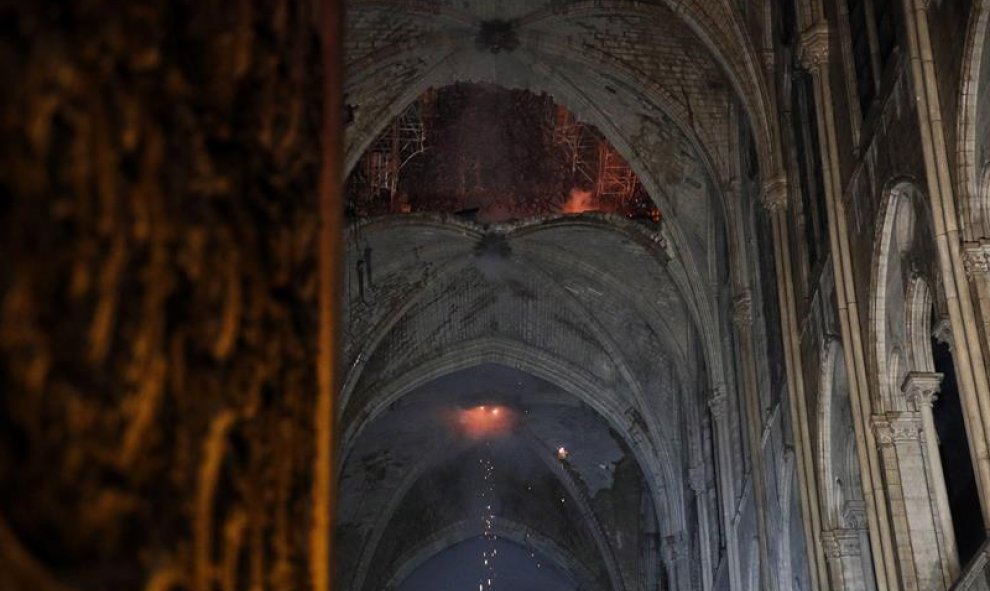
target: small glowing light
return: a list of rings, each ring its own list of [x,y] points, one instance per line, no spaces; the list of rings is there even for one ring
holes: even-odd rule
[[[484,439],[489,439],[506,434],[511,430],[516,420],[516,414],[511,408],[497,405],[481,405],[473,407],[451,410],[449,414],[451,427],[466,438],[475,440]],[[490,472],[493,468],[493,463],[489,461],[479,461]]]
[[[569,457],[569,452],[564,446],[560,446],[557,451],[557,457],[559,461],[564,461]]]

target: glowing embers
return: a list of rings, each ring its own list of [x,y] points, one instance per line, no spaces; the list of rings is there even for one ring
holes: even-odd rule
[[[491,505],[496,499],[494,478],[494,462],[491,456],[489,447],[485,457],[479,461],[483,468],[483,484],[481,496],[482,501],[486,503],[482,518],[482,536],[488,542],[487,547],[482,553],[483,571],[479,586],[479,591],[492,590],[496,574],[495,562],[497,555],[496,543],[498,538],[494,527],[495,515]],[[499,406],[492,410],[499,410]]]
[[[511,408],[501,405],[480,405],[472,407],[457,409],[452,413],[452,420],[453,426],[457,433],[464,437],[474,440],[495,438],[508,434],[516,423],[517,413]]]

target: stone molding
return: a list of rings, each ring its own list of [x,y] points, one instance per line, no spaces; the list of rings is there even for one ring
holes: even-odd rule
[[[786,176],[781,175],[769,179],[764,183],[762,191],[761,200],[764,207],[771,213],[786,210],[788,203],[788,184]]]
[[[829,62],[829,51],[830,35],[827,21],[821,20],[802,33],[800,41],[799,58],[801,64],[805,69],[812,71]]]

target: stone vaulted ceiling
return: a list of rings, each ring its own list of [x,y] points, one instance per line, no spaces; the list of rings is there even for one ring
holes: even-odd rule
[[[499,473],[498,519],[504,537],[534,551],[540,550],[588,589],[634,589],[649,568],[639,545],[644,530],[674,532],[683,528],[683,474],[677,466],[686,449],[679,436],[684,422],[678,410],[700,371],[693,315],[679,291],[661,235],[648,227],[613,216],[557,216],[486,226],[431,214],[380,217],[354,224],[349,233],[345,364],[351,368],[342,396],[341,544],[346,550],[338,566],[351,590],[390,588],[430,556],[478,533],[470,502],[477,496],[471,471],[486,457],[481,443],[452,436],[444,417],[459,408],[488,401],[520,414],[512,436],[492,443],[494,462],[512,467]],[[574,452],[565,464],[556,460],[554,449],[565,444]],[[534,536],[546,536],[547,544],[533,542]]]
[[[352,591],[391,589],[428,571],[435,556],[454,557],[477,532],[470,479],[479,464],[511,464],[494,492],[501,536],[554,564],[583,589],[621,590],[660,585],[659,553],[645,539],[683,540],[694,511],[686,500],[688,457],[700,453],[701,384],[724,384],[732,362],[723,361],[726,316],[725,189],[740,179],[739,125],[751,128],[763,182],[780,174],[759,46],[759,10],[746,14],[724,2],[480,2],[421,2],[354,0],[348,4],[346,165],[349,172],[394,119],[427,91],[466,81],[543,93],[598,130],[626,160],[662,214],[662,222],[635,222],[613,214],[545,215],[500,223],[483,223],[449,213],[395,214],[352,221],[347,237],[344,361],[347,369],[339,410],[342,429],[340,543],[346,549],[338,568]],[[509,438],[482,444],[452,436],[446,418],[464,408],[490,408],[495,404],[521,414]],[[572,442],[578,447],[567,461],[554,459],[554,449]],[[703,464],[692,476],[705,477]]]
[[[762,67],[741,11],[716,1],[674,2],[466,2],[462,3],[355,0],[349,4],[349,33],[346,40],[349,80],[346,99],[354,119],[348,130],[348,160],[351,164],[378,130],[424,89],[460,80],[478,80],[548,92],[594,124],[631,118],[674,125],[701,149],[702,157],[721,180],[733,178],[729,160],[734,97],[738,97],[753,123],[762,165],[770,178],[779,172],[773,149],[775,142]]]

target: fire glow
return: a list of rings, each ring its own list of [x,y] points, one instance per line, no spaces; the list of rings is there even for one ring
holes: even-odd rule
[[[476,440],[497,437],[505,434],[511,429],[515,422],[516,414],[512,409],[499,405],[481,405],[468,408],[458,409],[453,412],[453,425],[456,431],[466,438]]]
[[[600,209],[600,205],[591,191],[575,187],[571,189],[568,199],[564,204],[561,211],[566,214],[578,214],[590,211],[596,211]]]

